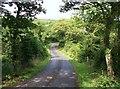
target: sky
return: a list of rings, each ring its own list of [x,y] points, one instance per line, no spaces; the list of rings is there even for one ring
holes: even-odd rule
[[[74,11],[69,11],[65,13],[59,12],[60,8],[60,7],[58,6],[63,5],[65,4],[61,1],[63,0],[42,0],[44,1],[43,6],[47,11],[46,10],[46,14],[42,13],[42,12],[36,16],[38,19],[49,19],[56,20],[66,18],[70,18],[72,16],[72,12]],[[12,12],[13,16],[15,14],[13,13],[14,11],[15,4],[13,7],[9,7],[7,4],[5,8]]]
[[[42,19],[51,19],[56,20],[64,18],[70,18],[72,16],[72,12],[74,11],[68,11],[67,13],[63,13],[59,12],[60,8],[59,6],[65,4],[61,1],[63,0],[44,0],[43,7],[45,7],[47,9],[47,13],[46,14],[42,13],[38,15],[37,14],[37,18]]]

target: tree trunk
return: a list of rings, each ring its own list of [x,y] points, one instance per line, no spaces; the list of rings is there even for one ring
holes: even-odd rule
[[[119,23],[118,24],[118,37],[117,35],[118,41],[118,56],[120,59],[120,23]],[[119,20],[119,16],[118,18]],[[118,23],[119,21],[118,19]]]
[[[106,49],[106,53],[105,58],[106,58],[107,70],[108,76],[110,76],[114,81],[114,74],[113,67],[112,63],[113,65],[112,59],[111,50],[110,49]]]
[[[14,70],[15,71],[16,71],[16,67],[17,57],[17,50],[16,52],[17,48],[16,40],[17,38],[17,34],[15,29],[9,29],[11,30],[10,33],[14,35],[11,35],[11,40],[10,38],[11,44],[11,53],[12,57],[10,58],[12,58],[12,62]]]
[[[112,58],[111,51],[110,43],[109,39],[110,41],[109,37],[110,39],[109,35],[110,37],[111,25],[113,21],[113,17],[112,19],[111,15],[107,17],[106,20],[106,27],[104,35],[104,42],[105,52],[105,56],[107,68],[108,77],[109,75],[113,80],[114,78],[114,74],[112,62]]]
[[[16,24],[15,28],[11,29],[12,31],[13,36],[12,37],[12,59],[14,70],[15,72],[17,68],[16,69],[17,61],[17,48],[18,50],[17,45],[17,37],[19,33],[18,30],[19,29],[18,26],[20,24]],[[16,5],[18,9],[17,12],[16,19],[18,20],[20,15],[20,11],[21,9],[19,2],[15,2]]]

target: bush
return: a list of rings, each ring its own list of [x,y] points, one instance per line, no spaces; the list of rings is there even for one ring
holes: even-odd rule
[[[10,38],[8,37],[9,38],[5,37],[7,36],[3,37],[3,42],[2,42],[4,49],[2,53],[2,68],[3,78],[7,78],[4,76],[9,75],[13,77],[16,77],[20,75],[22,70],[21,69],[30,67],[34,66],[32,62],[33,62],[34,59],[38,58],[38,60],[42,60],[48,57],[48,52],[46,47],[42,40],[42,39],[37,36],[35,38],[35,36],[31,31],[27,31],[21,34],[20,35],[19,39],[15,40],[18,42],[16,42],[17,44],[15,45],[17,49],[16,48],[15,54],[16,52],[16,60],[13,60],[12,57],[11,46],[12,46],[9,40],[7,42],[4,40]]]
[[[32,36],[34,35],[27,34],[29,35],[27,35],[23,38],[22,39],[20,46],[20,56],[19,54],[20,58],[21,64],[26,66],[29,65],[30,65],[31,61],[37,57],[41,57],[39,58],[43,59],[48,56],[47,53],[48,55],[46,48],[45,48],[42,40],[38,39],[39,38]]]
[[[12,63],[13,62],[9,59],[10,58],[5,55],[3,55],[2,60],[2,75],[3,81],[5,79],[6,75],[13,75],[14,71]]]
[[[99,87],[105,87],[103,88],[108,87],[120,87],[119,83],[116,81],[114,81],[109,77],[105,75],[101,75],[96,81],[96,85],[94,86]]]
[[[115,46],[114,48],[113,46],[112,52],[111,50],[113,62],[113,66],[115,73],[115,75],[120,76],[120,68],[119,70],[120,64],[120,57],[117,52],[119,51],[119,48]]]

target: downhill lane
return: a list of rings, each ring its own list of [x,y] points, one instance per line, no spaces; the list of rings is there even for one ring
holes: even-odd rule
[[[40,72],[36,75],[34,76],[30,79],[29,79],[18,85],[15,87],[77,87],[76,77],[74,76],[76,76],[74,70],[72,66],[68,60],[69,59],[65,58],[62,54],[60,54],[58,50],[57,51],[54,45],[52,45],[51,48],[51,59],[47,66]]]

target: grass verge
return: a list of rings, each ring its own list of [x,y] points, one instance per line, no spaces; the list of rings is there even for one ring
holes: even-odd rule
[[[94,71],[95,68],[94,68],[87,63],[82,62],[84,63],[80,63],[75,59],[71,58],[69,52],[65,52],[64,50],[60,50],[61,52],[62,53],[69,59],[75,70],[76,74],[79,84],[80,87],[99,87],[103,88],[108,87],[120,87],[120,83],[116,80],[119,79],[120,78],[115,78],[117,79],[114,81],[109,77],[107,75],[104,71],[100,72],[101,71]]]
[[[21,71],[21,75],[17,77],[11,78],[12,77],[8,75],[6,76],[8,79],[2,82],[2,86],[0,86],[1,87],[7,87],[16,85],[23,81],[24,81],[29,78],[30,78],[39,72],[48,64],[50,57],[48,57],[48,58],[42,61],[40,60],[41,61],[37,61],[37,63],[33,66],[35,67],[30,67],[25,69]]]

